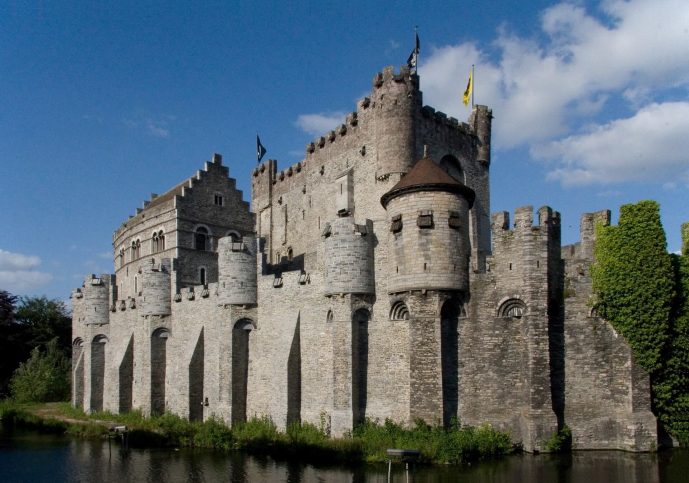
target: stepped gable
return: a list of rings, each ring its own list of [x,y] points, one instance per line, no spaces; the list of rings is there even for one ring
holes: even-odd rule
[[[443,191],[462,195],[469,202],[469,208],[472,207],[475,197],[475,191],[453,178],[428,157],[424,157],[389,191],[381,197],[381,203],[385,209],[389,201],[394,198],[403,194],[420,191]]]
[[[146,205],[144,209],[145,210],[161,204],[171,200],[176,196],[182,196],[183,194],[184,187],[189,185],[189,178],[184,181],[165,193],[154,198],[148,203]]]

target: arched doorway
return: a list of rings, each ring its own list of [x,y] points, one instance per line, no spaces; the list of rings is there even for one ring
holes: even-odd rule
[[[166,389],[165,385],[166,375],[166,359],[167,342],[170,334],[166,328],[158,328],[153,333],[151,337],[151,411],[152,415],[159,415],[165,413]]]
[[[459,337],[458,326],[460,316],[463,315],[463,305],[457,300],[452,299],[445,302],[441,310],[441,360],[442,382],[443,420],[444,427],[449,427],[457,416],[458,411],[459,383],[459,369],[458,364],[459,358],[458,353],[459,349],[458,344]]]
[[[133,398],[133,350],[134,338],[131,336],[119,368],[119,413],[125,413],[132,410]]]
[[[365,309],[359,309],[352,315],[352,398],[353,426],[355,427],[363,423],[366,417],[367,395],[368,369],[368,353],[369,347],[368,334],[368,327],[370,319],[370,312]]]
[[[231,418],[232,424],[246,421],[247,392],[248,382],[249,354],[249,339],[251,332],[256,327],[250,319],[241,319],[235,323],[232,333],[232,392],[231,397],[232,405]]]
[[[83,341],[81,338],[77,338],[73,341],[72,352],[72,370],[73,404],[76,408],[83,409],[84,401],[84,366]]]
[[[103,406],[105,370],[106,347],[108,340],[105,335],[98,335],[93,338],[91,345],[91,380],[90,411],[103,411]]]

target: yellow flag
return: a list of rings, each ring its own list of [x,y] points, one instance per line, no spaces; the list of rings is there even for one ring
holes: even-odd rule
[[[469,103],[471,95],[473,88],[473,71],[470,71],[469,79],[465,90],[463,96],[463,102],[465,106]]]

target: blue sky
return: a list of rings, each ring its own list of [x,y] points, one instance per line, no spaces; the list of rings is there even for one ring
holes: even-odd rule
[[[563,214],[563,243],[577,242],[580,213],[610,207],[615,218],[619,205],[648,198],[659,202],[671,252],[680,249],[679,225],[689,219],[689,3],[684,0],[579,1],[403,2],[265,2],[261,1],[189,2],[35,2],[0,0],[0,288],[16,294],[65,298],[87,273],[112,273],[112,231],[154,192],[162,193],[200,168],[213,152],[221,153],[248,201],[250,194],[250,173],[255,165],[255,133],[259,132],[270,157],[285,166],[302,159],[306,143],[338,124],[370,90],[372,76],[386,65],[402,65],[413,46],[414,25],[418,25],[421,44],[419,72],[425,103],[465,121],[470,111],[460,101],[471,64],[476,64],[475,102],[493,107],[492,211],[548,204]]]

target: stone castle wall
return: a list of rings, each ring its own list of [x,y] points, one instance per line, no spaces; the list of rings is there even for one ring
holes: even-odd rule
[[[172,412],[195,421],[217,416],[232,424],[254,416],[270,416],[281,429],[295,421],[309,421],[339,436],[367,418],[412,423],[417,417],[432,423],[491,424],[508,432],[528,450],[543,450],[544,442],[566,423],[572,428],[575,447],[647,450],[656,442],[647,375],[634,364],[628,346],[606,322],[584,313],[590,289],[593,232],[590,220],[582,230],[582,244],[560,250],[560,215],[546,206],[538,210],[535,223],[532,207],[518,208],[512,228],[506,211],[489,218],[490,109],[477,105],[465,124],[423,105],[418,76],[403,68],[397,73],[389,67],[374,77],[371,95],[360,101],[341,126],[308,144],[304,160],[280,170],[273,159],[260,164],[252,173],[252,213],[217,155],[198,173],[163,195],[155,196],[114,233],[115,276],[87,277],[82,288],[73,293],[73,403],[88,410]],[[469,190],[420,184],[411,190],[398,192],[383,206],[381,199],[416,166],[423,153]],[[200,226],[211,234],[207,250],[197,250],[195,234]],[[166,235],[165,249],[154,253],[151,235],[161,229]],[[133,240],[141,239],[141,251],[133,260],[128,250]]]

